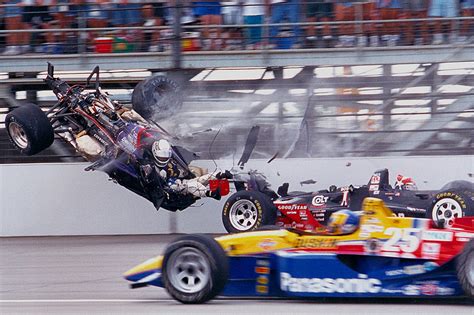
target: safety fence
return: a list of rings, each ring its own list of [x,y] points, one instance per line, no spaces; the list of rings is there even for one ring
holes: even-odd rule
[[[452,44],[463,45],[470,44],[474,29],[474,8],[460,7],[451,12],[436,13],[432,7],[420,8],[378,8],[373,1],[356,2],[346,1],[323,2],[319,1],[293,1],[268,6],[255,4],[225,4],[217,2],[193,3],[181,1],[172,4],[164,2],[133,3],[128,5],[96,3],[84,5],[61,3],[55,6],[18,7],[11,5],[0,6],[4,13],[3,24],[5,29],[0,29],[0,47],[4,46],[3,55],[12,55],[38,53],[69,54],[148,52],[160,52],[173,55],[178,62],[182,53],[193,51],[256,50],[366,47]]]

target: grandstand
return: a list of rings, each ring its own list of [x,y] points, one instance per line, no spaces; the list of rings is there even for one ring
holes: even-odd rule
[[[225,51],[183,51],[182,28],[178,25],[167,25],[168,29],[175,32],[171,49],[161,52],[137,51],[133,52],[107,53],[78,49],[78,53],[62,54],[34,54],[0,56],[0,163],[23,162],[78,161],[82,159],[58,140],[51,148],[34,157],[20,157],[7,139],[3,121],[8,111],[24,102],[35,102],[46,110],[54,101],[41,80],[48,61],[54,63],[58,74],[73,81],[81,81],[96,64],[101,67],[104,89],[125,103],[130,103],[130,93],[136,83],[152,74],[165,74],[180,82],[185,98],[183,108],[176,116],[160,123],[179,138],[179,142],[195,151],[203,158],[228,158],[239,153],[251,126],[258,125],[262,127],[254,158],[269,158],[276,154],[285,158],[302,157],[473,154],[474,100],[474,38],[460,42],[437,45],[414,45],[337,47],[282,49],[271,47],[249,50],[243,48]],[[327,24],[335,28],[348,22],[328,22],[296,23],[303,27],[313,24],[320,28]],[[121,28],[76,28],[76,32],[115,31]],[[473,17],[452,18],[460,25]],[[420,20],[430,22],[447,20],[428,18]],[[362,19],[355,22],[362,26],[367,22]],[[145,26],[124,29],[147,29]],[[41,32],[53,32],[58,30],[48,29]],[[374,24],[385,22],[374,20]]]

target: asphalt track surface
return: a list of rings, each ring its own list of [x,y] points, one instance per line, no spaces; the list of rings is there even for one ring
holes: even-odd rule
[[[474,315],[474,303],[461,299],[427,300],[385,299],[330,299],[309,301],[269,299],[265,300],[245,299],[218,299],[203,305],[183,305],[171,299],[163,289],[151,287],[132,290],[128,288],[128,284],[122,277],[122,273],[131,267],[157,254],[161,254],[167,243],[177,236],[152,235],[147,236],[35,237],[11,238],[0,238],[0,314],[197,314],[331,314],[392,314],[396,315],[413,314]]]

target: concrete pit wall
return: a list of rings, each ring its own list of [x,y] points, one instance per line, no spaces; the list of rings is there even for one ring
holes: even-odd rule
[[[98,172],[87,172],[83,170],[88,164],[80,163],[64,164],[36,164],[0,165],[0,236],[98,235],[177,233],[190,233],[194,232],[217,233],[225,232],[221,219],[221,210],[226,197],[219,201],[208,199],[198,201],[195,205],[181,212],[173,213],[164,210],[156,211],[151,203],[109,180],[105,174]],[[414,178],[419,189],[438,189],[446,183],[455,179],[473,180],[474,164],[474,156],[440,156],[428,157],[298,159],[276,160],[269,164],[264,160],[253,160],[247,164],[247,169],[258,169],[267,175],[275,191],[282,182],[290,182],[290,190],[315,190],[324,189],[333,184],[339,186],[352,184],[359,185],[367,183],[373,171],[386,167],[390,170],[390,183],[394,183],[396,175],[400,173]],[[194,161],[196,165],[207,167],[212,171],[216,168],[212,161]],[[233,161],[216,161],[221,169],[230,168]],[[302,186],[298,183],[308,179],[316,180],[316,184]]]

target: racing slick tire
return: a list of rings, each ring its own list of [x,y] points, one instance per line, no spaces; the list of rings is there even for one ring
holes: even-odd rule
[[[235,233],[251,231],[266,225],[274,225],[276,222],[277,210],[270,198],[266,195],[257,191],[251,191],[241,190],[230,196],[224,205],[222,213],[222,219],[225,229],[230,233]]]
[[[152,119],[157,120],[169,118],[182,108],[182,98],[179,92],[179,88],[177,83],[164,76],[152,76],[138,83],[134,89],[132,95],[132,108],[145,119]]]
[[[8,135],[11,142],[25,155],[33,155],[49,147],[54,142],[54,130],[46,114],[37,106],[33,104],[25,104],[10,112],[6,117],[5,122]]]
[[[437,193],[433,198],[430,206],[427,211],[426,216],[435,222],[436,226],[443,227],[451,227],[454,223],[454,219],[457,218],[474,215],[474,203],[468,195],[474,196],[474,192],[454,190],[445,190]]]
[[[215,297],[223,290],[228,278],[228,270],[229,266],[227,255],[219,243],[209,236],[201,234],[186,235],[177,239],[168,246],[165,252],[163,260],[162,277],[164,286],[170,295],[179,302],[186,304],[195,304],[204,303]]]
[[[463,250],[456,260],[456,269],[457,275],[459,282],[465,293],[470,299],[474,298],[474,240],[470,240],[464,247]]]

